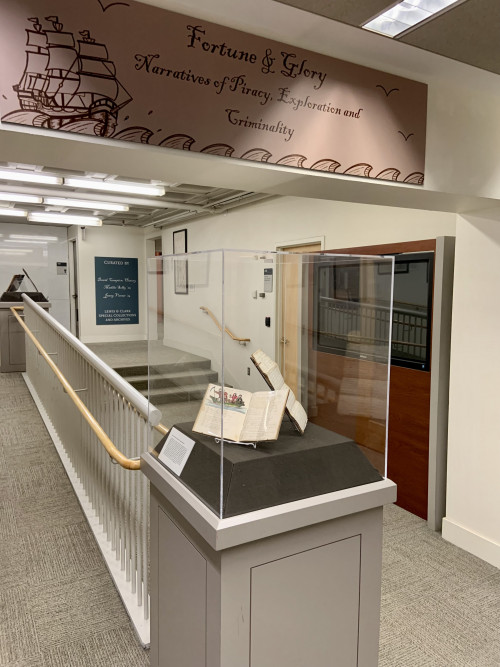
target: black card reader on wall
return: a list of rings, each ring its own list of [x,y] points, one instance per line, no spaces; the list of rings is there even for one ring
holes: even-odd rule
[[[265,320],[265,325],[266,327],[270,327],[271,325],[271,317],[267,317],[266,315]]]

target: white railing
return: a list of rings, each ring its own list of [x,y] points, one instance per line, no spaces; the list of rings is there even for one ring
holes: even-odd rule
[[[325,340],[329,338],[339,341],[351,341],[373,346],[387,344],[389,331],[390,308],[386,306],[361,303],[325,297],[320,297],[318,305],[318,335]],[[408,308],[395,304],[393,308],[392,319],[392,347],[395,352],[408,358],[425,361],[427,348],[428,321],[427,313],[413,308]]]
[[[143,644],[149,645],[149,494],[146,477],[137,470],[130,470],[114,463],[31,340],[26,336],[27,383],[32,391],[53,438],[57,449],[120,593]],[[161,414],[145,398],[31,299],[23,296],[25,323],[111,440],[126,458],[134,459],[147,449],[151,429],[160,422]]]

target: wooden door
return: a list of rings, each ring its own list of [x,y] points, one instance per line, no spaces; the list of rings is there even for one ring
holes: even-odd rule
[[[293,256],[284,256],[281,265],[280,287],[279,328],[279,354],[281,370],[285,381],[294,393],[298,400],[301,400],[301,396],[299,376],[301,346],[302,312],[303,263]],[[302,245],[284,247],[279,249],[297,254],[321,252],[321,243],[310,243]]]

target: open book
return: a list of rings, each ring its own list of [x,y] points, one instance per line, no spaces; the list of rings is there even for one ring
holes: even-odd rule
[[[276,440],[279,434],[289,390],[285,388],[278,391],[250,392],[239,389],[224,387],[214,384],[209,384],[193,427],[193,431],[221,438],[221,409],[223,405],[223,433],[224,439],[236,442],[251,442]]]
[[[266,353],[259,349],[252,354],[250,358],[261,374],[270,388],[277,391],[284,389],[289,390],[286,406],[286,412],[298,431],[303,434],[308,420],[306,412],[301,404],[295,397],[294,393],[285,382],[277,363],[270,358]]]

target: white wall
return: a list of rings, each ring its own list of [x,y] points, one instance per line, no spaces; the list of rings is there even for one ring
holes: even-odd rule
[[[311,238],[324,237],[326,249],[417,240],[455,234],[455,214],[349,203],[307,199],[295,197],[278,198],[249,207],[234,210],[227,213],[190,223],[188,227],[188,251],[218,248],[254,248],[258,250],[274,250],[279,246]],[[171,248],[172,233],[177,227],[163,230],[163,248]]]
[[[226,384],[253,390],[264,389],[263,382],[254,369],[249,379],[246,368],[253,368],[249,355],[260,346],[274,357],[275,292],[266,295],[266,300],[252,297],[252,291],[263,291],[263,268],[276,267],[273,262],[269,263],[255,253],[210,251],[196,253],[188,259],[189,294],[175,294],[174,275],[174,264],[176,258],[166,257],[162,260],[164,304],[164,344],[175,349],[209,358],[213,370],[221,374],[223,357]],[[223,337],[215,322],[200,308],[208,308],[220,325],[228,328],[237,337],[251,338],[249,344],[243,345],[227,336]],[[151,310],[156,305],[155,275],[148,296]],[[265,327],[265,315],[271,316],[273,327]]]
[[[498,353],[500,334],[500,311],[499,296],[500,274],[500,225],[498,221],[459,216],[457,225],[451,357],[449,425],[447,508],[442,536],[500,568],[500,523],[499,518],[500,496],[500,408],[499,395],[500,357]]]
[[[68,263],[68,254],[67,231],[66,227],[51,225],[35,225],[0,222],[0,293],[7,289],[13,274],[22,273],[25,268],[37,287],[51,303],[50,313],[65,327],[69,327],[69,282],[67,274],[59,275],[57,271],[57,262],[63,262]],[[35,287],[26,279],[21,288],[26,291],[35,291]]]
[[[188,252],[222,249],[274,250],[278,247],[304,241],[321,240],[325,249],[348,247],[431,238],[442,235],[455,235],[455,215],[451,214],[288,197],[274,199],[188,224]],[[226,257],[225,278],[225,324],[237,337],[249,337],[251,341],[246,348],[224,337],[225,367],[230,375],[225,381],[254,390],[262,389],[262,383],[249,362],[249,355],[259,347],[275,357],[277,269],[274,264],[274,291],[263,298],[253,299],[253,292],[264,292],[263,268],[273,265],[251,260],[242,261],[238,271],[231,271],[231,260]],[[211,358],[214,370],[220,371],[220,336],[213,322],[199,311],[201,305],[209,307],[220,322],[222,318],[222,292],[219,254],[212,256],[209,278],[201,287],[201,268],[207,253],[189,259],[190,295],[175,295],[171,284],[165,284],[165,344],[176,348]],[[172,232],[183,227],[163,229],[162,248],[172,249]],[[271,317],[271,327],[264,327],[265,317]],[[248,366],[252,369],[250,379],[245,375]]]
[[[146,247],[143,230],[139,228],[127,228],[116,226],[86,227],[84,241],[80,229],[78,247],[80,328],[80,339],[85,343],[140,340],[145,340],[147,336],[146,271]],[[111,325],[96,325],[95,273],[95,265],[94,260],[96,256],[105,257],[138,258],[139,300],[139,324]]]

